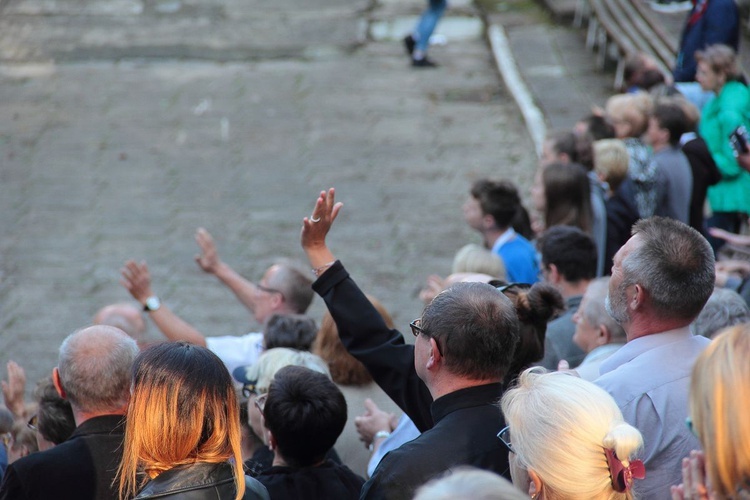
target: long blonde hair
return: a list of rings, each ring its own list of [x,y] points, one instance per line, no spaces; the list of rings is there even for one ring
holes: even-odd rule
[[[690,412],[694,426],[706,456],[706,470],[718,498],[735,498],[739,488],[750,489],[750,420],[746,414],[750,403],[750,326],[745,324],[732,327],[719,334],[697,359],[692,374],[690,397]]]
[[[228,371],[219,358],[208,349],[182,342],[166,342],[149,347],[138,355],[133,365],[131,395],[127,416],[123,457],[118,472],[120,499],[130,498],[135,495],[140,486],[138,478],[140,471],[152,479],[164,472],[178,466],[199,463],[223,463],[233,457],[237,500],[243,498],[245,487],[240,444],[241,440],[238,403]]]

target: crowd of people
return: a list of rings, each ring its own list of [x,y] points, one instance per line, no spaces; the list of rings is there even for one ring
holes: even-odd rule
[[[198,266],[230,289],[263,329],[237,336],[206,336],[161,301],[145,261],[127,260],[121,271],[121,284],[136,302],[105,305],[87,326],[70,334],[60,346],[57,366],[37,386],[28,402],[23,366],[9,361],[0,411],[0,500],[53,499],[421,499],[750,499],[750,420],[742,416],[750,403],[750,258],[750,238],[741,234],[750,213],[750,151],[741,145],[750,123],[750,94],[737,66],[731,40],[713,40],[681,55],[675,75],[657,75],[645,55],[632,60],[626,70],[627,92],[612,96],[601,109],[547,138],[525,208],[518,187],[509,179],[478,179],[469,186],[461,209],[466,223],[480,238],[458,250],[449,276],[431,275],[419,295],[426,305],[405,338],[382,302],[362,291],[326,241],[343,206],[333,188],[319,192],[310,215],[303,218],[300,241],[309,265],[280,259],[256,282],[246,279],[223,261],[208,230],[197,229]],[[446,4],[432,1],[417,30],[405,41],[416,68],[435,65],[426,57],[426,41]],[[699,0],[688,18],[686,32],[691,32],[723,0]],[[316,293],[328,308],[319,324],[306,313]],[[147,341],[145,318],[163,334],[163,342]]]

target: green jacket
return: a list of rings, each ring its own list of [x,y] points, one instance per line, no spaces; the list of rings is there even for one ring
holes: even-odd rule
[[[704,138],[722,176],[721,181],[708,189],[708,198],[713,212],[738,212],[750,213],[750,173],[742,169],[737,163],[730,144],[729,137],[738,126],[743,124],[750,130],[748,119],[750,112],[750,92],[744,84],[732,81],[726,83],[719,94],[703,107],[699,129],[700,135]]]

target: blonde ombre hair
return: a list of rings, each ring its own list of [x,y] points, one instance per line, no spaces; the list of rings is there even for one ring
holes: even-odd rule
[[[140,472],[144,472],[147,478],[153,479],[164,472],[178,466],[199,463],[222,463],[234,458],[233,462],[237,500],[244,496],[245,482],[241,459],[239,408],[231,378],[225,366],[215,354],[205,348],[182,342],[166,342],[149,347],[141,352],[135,360],[132,373],[131,397],[127,413],[123,456],[118,472],[120,499],[132,498],[141,486],[137,478]]]
[[[713,341],[699,356],[693,368],[690,395],[690,411],[694,427],[706,456],[706,470],[718,499],[735,498],[740,489],[750,489],[750,420],[746,414],[750,404],[750,324],[733,326],[715,337]]]
[[[642,436],[638,430],[626,423],[614,399],[605,391],[592,383],[563,372],[546,372],[539,368],[530,368],[521,373],[516,386],[505,393],[501,401],[501,408],[509,426],[513,446],[520,465],[535,472],[541,480],[547,500],[584,498],[601,500],[632,499],[632,489],[618,494],[614,489],[604,449],[612,450],[625,466],[642,444]]]

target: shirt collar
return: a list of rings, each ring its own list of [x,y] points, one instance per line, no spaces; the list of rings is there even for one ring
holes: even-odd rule
[[[600,368],[600,375],[603,375],[614,370],[620,366],[632,360],[642,354],[653,349],[672,343],[679,341],[692,336],[689,330],[689,326],[679,328],[659,333],[646,335],[629,341],[612,355],[603,362]]]
[[[512,227],[510,227],[502,234],[498,237],[492,247],[492,252],[497,253],[502,246],[514,238],[516,233]]]

